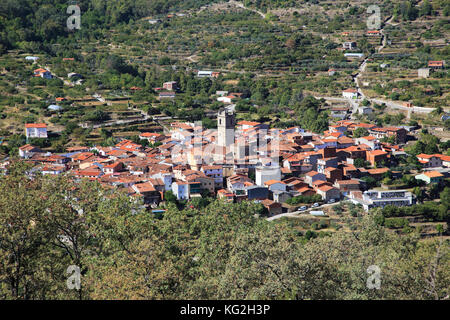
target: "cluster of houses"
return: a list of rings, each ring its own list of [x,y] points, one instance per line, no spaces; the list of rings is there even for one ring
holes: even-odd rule
[[[419,68],[418,71],[418,77],[421,78],[427,78],[429,77],[431,72],[433,71],[440,70],[445,68],[445,61],[429,61],[428,63],[428,67],[426,68]]]
[[[34,70],[34,76],[36,77],[40,77],[46,79],[52,79],[53,77],[53,76],[50,71],[47,70],[42,68],[39,68]]]
[[[339,121],[321,135],[305,131],[299,127],[284,129],[269,128],[267,124],[251,121],[236,121],[234,111],[226,108],[219,111],[217,119],[217,129],[205,129],[193,123],[175,122],[171,124],[169,132],[165,134],[150,132],[141,133],[139,137],[152,143],[153,149],[124,139],[112,147],[71,147],[63,154],[52,154],[29,144],[20,147],[19,156],[35,165],[33,170],[48,174],[61,174],[66,172],[75,179],[87,178],[108,186],[125,190],[134,199],[141,199],[146,206],[154,208],[164,201],[165,192],[171,191],[178,200],[188,200],[196,197],[213,196],[231,202],[247,200],[261,202],[272,215],[292,209],[286,203],[291,197],[320,195],[324,202],[334,202],[346,198],[363,205],[365,209],[388,204],[401,205],[412,205],[415,198],[408,192],[400,190],[382,192],[367,189],[364,177],[369,176],[382,181],[391,166],[396,164],[400,157],[407,156],[401,147],[407,140],[405,128],[385,127],[345,120]],[[450,171],[450,157],[442,155],[429,155],[419,154],[417,159],[425,166],[425,172],[415,177],[429,183],[437,182],[447,177]],[[26,137],[46,137],[46,124],[26,124]],[[352,138],[350,134],[358,128],[365,128],[369,133],[368,137]],[[372,168],[357,167],[357,158],[369,162]],[[396,144],[382,143],[380,138],[393,135]],[[440,174],[436,168],[442,169]]]

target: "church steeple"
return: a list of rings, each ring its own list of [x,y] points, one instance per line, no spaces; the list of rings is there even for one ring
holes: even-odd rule
[[[217,145],[223,147],[231,146],[234,142],[235,132],[234,134],[235,126],[235,116],[234,112],[227,109],[219,110],[217,119],[218,123],[218,141]]]

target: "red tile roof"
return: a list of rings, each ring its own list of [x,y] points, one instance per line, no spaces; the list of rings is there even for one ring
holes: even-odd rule
[[[24,127],[29,128],[47,128],[47,125],[44,123],[29,123],[24,125],[26,126]]]

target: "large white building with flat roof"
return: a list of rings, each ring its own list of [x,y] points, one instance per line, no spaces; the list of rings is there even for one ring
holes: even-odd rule
[[[382,191],[372,190],[368,190],[361,194],[361,192],[351,192],[350,197],[351,201],[356,204],[361,204],[364,208],[365,212],[372,208],[379,207],[383,208],[388,205],[399,206],[410,206],[416,203],[415,198],[411,192],[404,190],[392,190]]]

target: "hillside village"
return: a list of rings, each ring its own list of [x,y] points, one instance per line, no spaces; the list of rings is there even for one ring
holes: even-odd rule
[[[199,197],[216,197],[232,203],[247,200],[262,203],[270,216],[312,208],[345,200],[362,205],[366,211],[374,207],[397,206],[410,206],[416,203],[416,197],[409,190],[397,190],[395,186],[382,184],[383,188],[374,188],[387,178],[397,180],[402,179],[402,173],[391,170],[407,156],[403,148],[409,137],[409,131],[403,127],[379,127],[375,125],[348,120],[340,120],[322,135],[306,131],[299,127],[283,129],[270,128],[263,123],[247,121],[236,122],[233,107],[227,106],[218,113],[217,129],[203,129],[199,123],[172,122],[168,133],[142,132],[138,137],[158,146],[148,147],[125,139],[111,147],[91,147],[81,146],[71,147],[64,153],[44,152],[29,143],[19,148],[20,157],[34,165],[30,175],[39,173],[55,175],[67,173],[75,179],[86,178],[97,181],[106,186],[125,190],[133,201],[140,201],[150,210],[155,210],[165,202],[168,193],[173,194],[177,200],[187,200]],[[417,154],[417,160],[424,169],[412,175],[424,185],[434,183],[443,186],[450,176],[450,157],[442,154]],[[27,137],[46,137],[46,124],[25,124]],[[362,127],[368,135],[355,138],[353,133]],[[9,160],[4,160],[1,167],[7,170]],[[394,143],[381,142],[385,138],[390,138]]]
[[[450,139],[449,25],[450,1],[446,0],[115,0],[111,1],[5,0],[0,5],[0,300],[198,300],[206,306],[209,300],[264,301],[272,316],[276,311],[269,300],[448,300],[450,296]],[[169,320],[204,309],[192,305],[184,310],[162,306]]]

